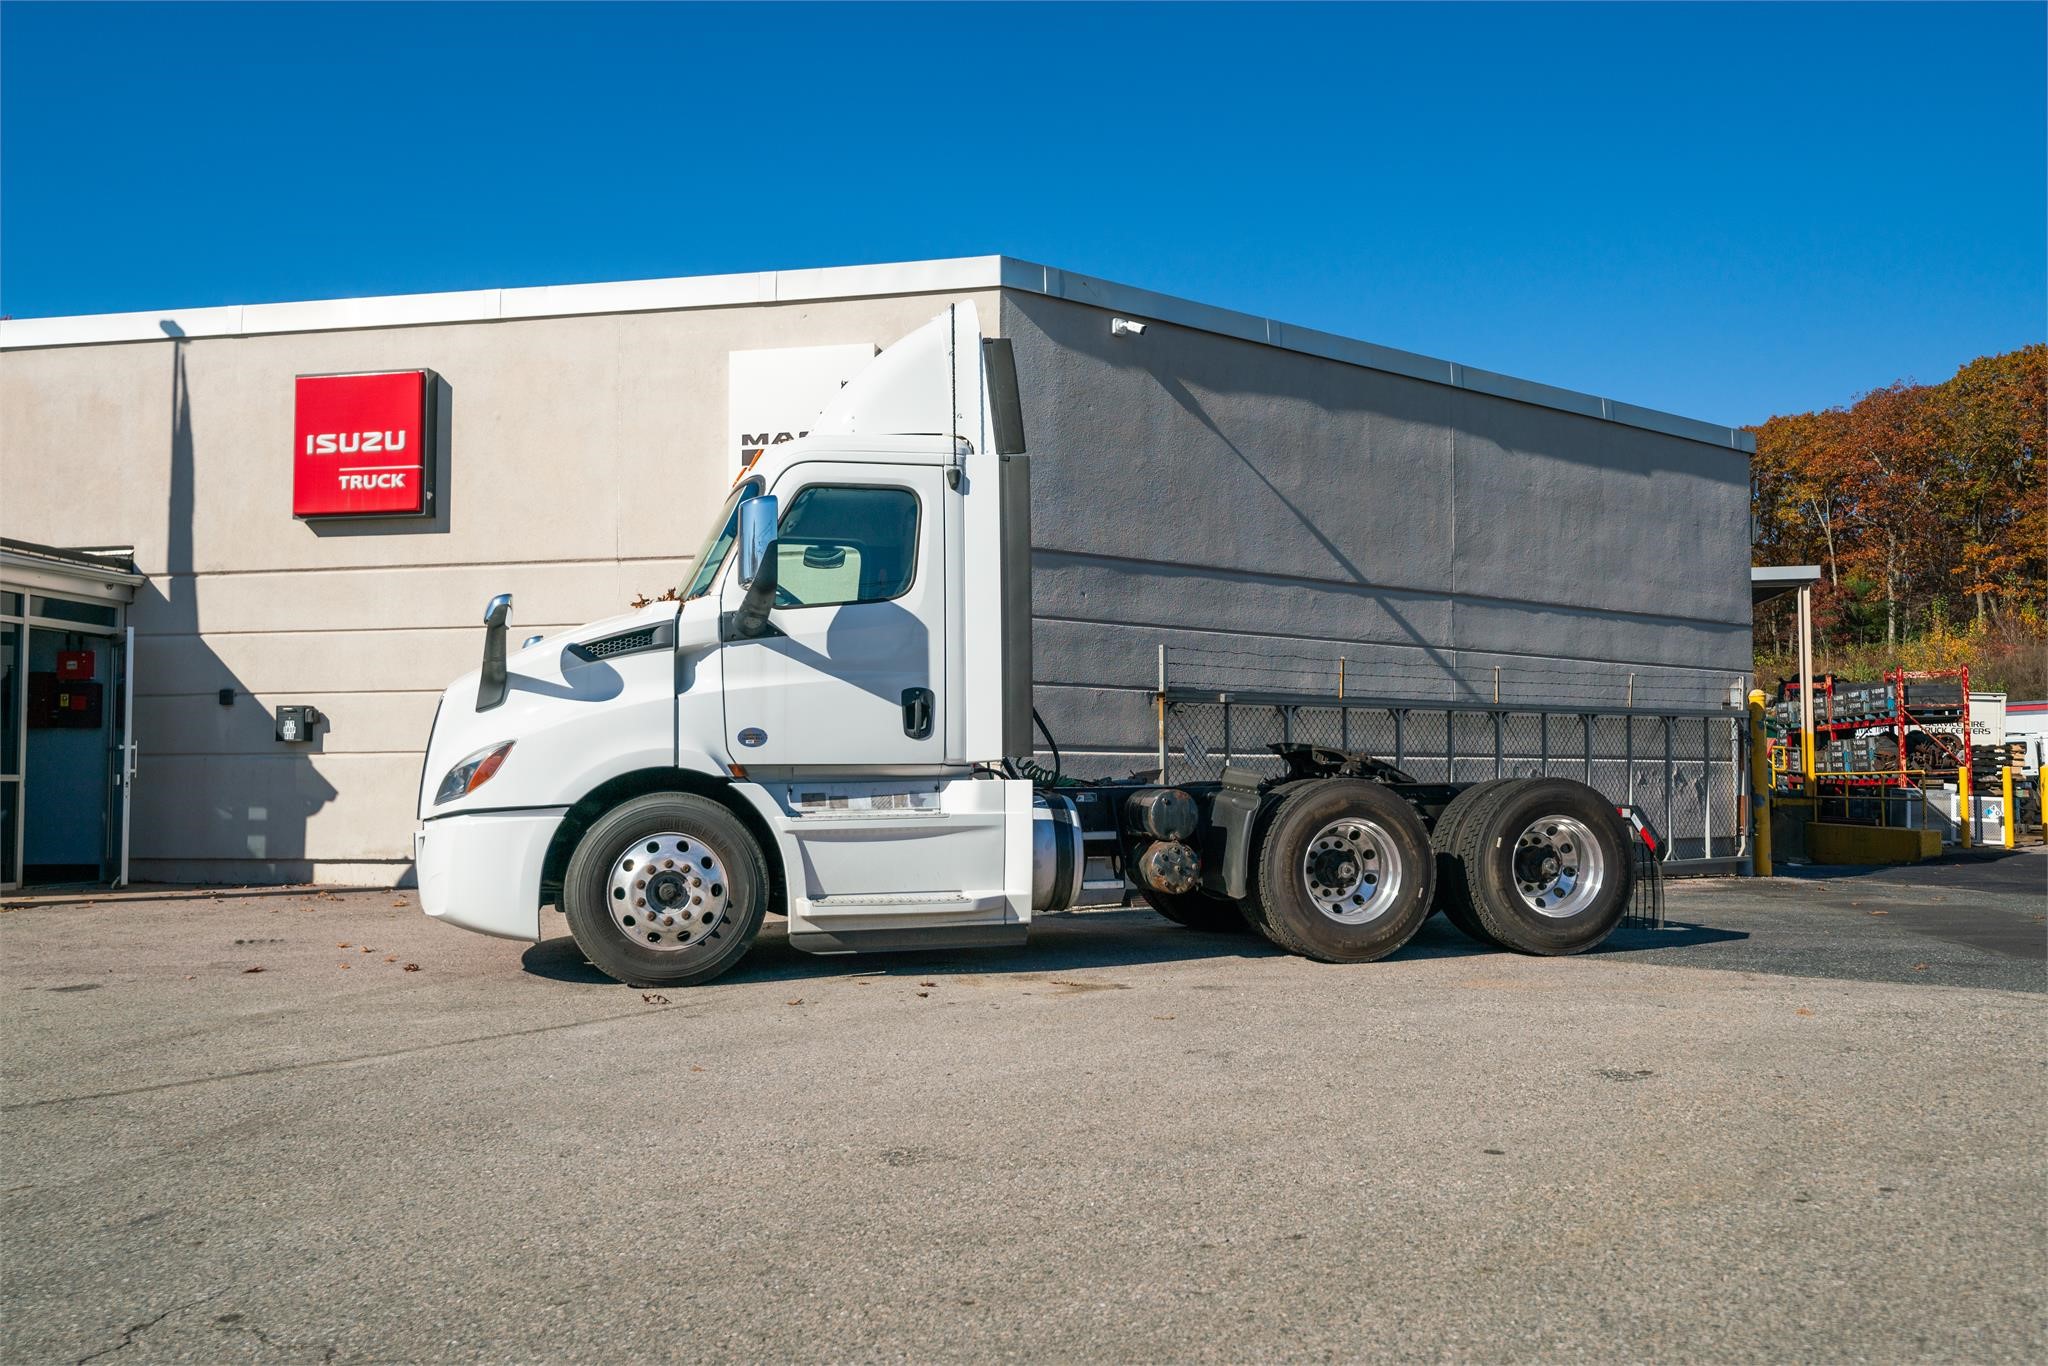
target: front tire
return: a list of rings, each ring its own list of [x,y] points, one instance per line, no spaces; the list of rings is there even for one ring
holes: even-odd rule
[[[1420,818],[1404,799],[1382,786],[1362,780],[1321,780],[1299,788],[1283,801],[1266,826],[1254,875],[1258,894],[1246,902],[1245,914],[1277,947],[1325,962],[1367,962],[1395,953],[1413,937],[1430,913],[1435,876],[1434,858]]]
[[[735,966],[750,947],[766,912],[770,882],[766,861],[751,833],[727,808],[705,797],[678,793],[653,793],[625,802],[596,821],[575,848],[564,877],[562,906],[577,945],[593,965],[626,985],[641,987],[686,986],[708,981]]]

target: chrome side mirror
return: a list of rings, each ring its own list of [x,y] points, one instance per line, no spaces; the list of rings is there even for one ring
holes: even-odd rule
[[[737,573],[741,586],[752,586],[764,563],[769,563],[773,574],[772,557],[778,533],[779,512],[777,498],[773,495],[760,495],[744,501],[739,506]]]
[[[746,592],[732,615],[732,630],[739,639],[754,639],[773,632],[768,618],[775,600],[779,576],[777,499],[771,495],[761,495],[739,504],[737,575]]]

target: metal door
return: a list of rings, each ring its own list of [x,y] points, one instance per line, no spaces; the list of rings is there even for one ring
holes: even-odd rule
[[[793,466],[770,491],[779,497],[778,590],[766,637],[728,640],[722,652],[727,737],[734,755],[748,767],[896,771],[937,768],[944,759],[945,581],[943,478],[936,467],[814,462]],[[745,592],[729,572],[721,600],[726,611],[737,608]]]

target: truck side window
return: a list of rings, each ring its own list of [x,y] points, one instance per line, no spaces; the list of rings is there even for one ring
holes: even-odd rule
[[[812,485],[798,492],[781,517],[778,536],[778,595],[783,606],[815,606],[887,601],[905,593],[915,574],[919,511],[917,495],[906,489],[859,486]]]

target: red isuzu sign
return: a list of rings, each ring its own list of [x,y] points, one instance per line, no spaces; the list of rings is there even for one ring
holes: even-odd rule
[[[429,370],[296,377],[294,516],[301,517],[426,515],[432,512],[432,492],[435,376]]]

